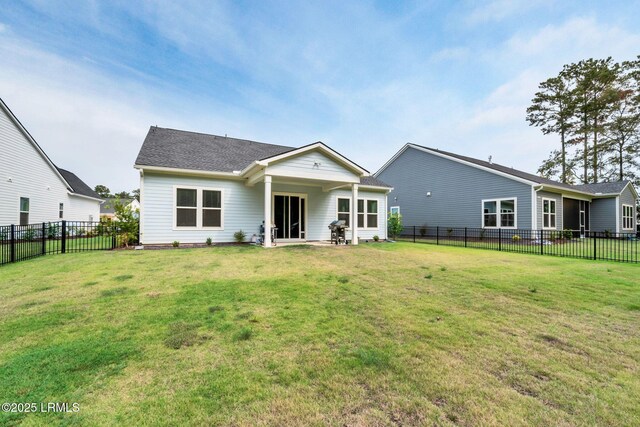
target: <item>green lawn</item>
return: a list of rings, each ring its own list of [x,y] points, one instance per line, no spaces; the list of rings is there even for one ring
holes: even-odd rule
[[[0,267],[0,398],[1,402],[79,402],[81,412],[66,414],[0,414],[0,424],[174,425],[640,425],[640,266],[406,243],[361,245],[357,247],[279,247],[268,251],[254,246],[154,251],[114,251],[54,255]]]

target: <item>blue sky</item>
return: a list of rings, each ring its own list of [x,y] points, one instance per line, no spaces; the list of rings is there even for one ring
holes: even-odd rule
[[[612,57],[621,61],[640,55],[640,2],[538,1],[432,2],[278,2],[256,1],[216,2],[180,1],[6,1],[0,11],[0,95],[58,165],[73,170],[92,186],[102,182],[114,190],[136,188],[139,182],[132,165],[150,124],[295,146],[321,140],[374,172],[407,141],[485,159],[491,154],[496,162],[533,172],[558,142],[527,126],[524,112],[539,82],[557,73],[563,64],[590,57]]]

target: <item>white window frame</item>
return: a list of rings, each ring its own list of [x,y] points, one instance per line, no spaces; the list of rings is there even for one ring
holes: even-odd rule
[[[634,221],[634,217],[635,211],[634,206],[625,204],[622,204],[622,229],[625,230],[633,230]],[[631,215],[626,215],[627,208],[629,210],[630,214]],[[628,220],[629,227],[625,227],[625,226]]]
[[[64,202],[60,202],[59,205],[59,219],[64,219]]]
[[[24,225],[28,225],[30,221],[30,208],[31,206],[30,197],[19,196],[18,206],[18,223],[19,225],[23,225],[21,219],[23,213],[25,213],[28,215],[27,218],[27,224]],[[26,199],[28,204],[28,210],[26,211],[22,211],[22,199]]]
[[[400,206],[391,206],[390,209],[390,214],[400,214]],[[395,209],[395,213],[394,211]]]
[[[558,225],[557,220],[557,205],[558,203],[556,199],[550,198],[542,198],[542,211],[541,209],[542,217],[542,228],[546,230],[556,230]],[[544,213],[544,206],[545,202],[553,202],[554,212]],[[550,218],[553,214],[555,226],[550,226],[544,227],[545,222],[544,220],[546,215],[550,216],[549,217],[549,224],[551,224]],[[548,205],[551,207],[551,204]]]
[[[492,229],[496,229],[500,228],[505,229],[517,229],[518,209],[518,202],[517,197],[504,197],[506,198],[483,199],[481,201],[481,228]],[[501,218],[500,205],[502,201],[510,201],[513,200],[514,204],[514,226],[501,226]],[[485,226],[484,223],[484,206],[485,202],[496,202],[496,226]]]
[[[187,231],[203,230],[224,231],[225,197],[224,189],[220,188],[196,186],[184,185],[173,185],[173,199],[172,208],[173,212],[172,217],[172,230],[177,231]],[[177,226],[177,189],[196,190],[196,227],[183,227]],[[220,227],[205,227],[202,225],[203,221],[203,209],[215,209],[213,208],[203,208],[203,191],[217,191],[221,193],[221,223]]]
[[[351,211],[352,209],[351,205],[352,197],[336,196],[336,214],[335,218],[337,219],[339,218],[338,214],[349,214],[349,224],[347,224],[347,228],[351,228],[351,224],[353,220],[353,216]],[[348,200],[349,202],[349,212],[339,211],[339,200],[341,199]],[[357,205],[356,207],[356,216],[357,214]],[[357,217],[356,220],[357,222]]]
[[[358,211],[358,206],[356,206],[356,226],[358,223],[358,217],[361,215],[365,216],[363,221],[364,227],[357,226],[359,230],[375,230],[379,228],[379,212],[380,200],[373,198],[358,198],[358,201],[363,201],[364,205],[364,210],[363,214]],[[376,213],[369,213],[367,209],[369,201],[375,201],[377,205]],[[372,215],[375,214],[376,216],[376,227],[370,227],[366,224],[368,224],[368,215]]]

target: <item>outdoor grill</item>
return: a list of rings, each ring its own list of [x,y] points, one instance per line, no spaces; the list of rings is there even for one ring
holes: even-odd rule
[[[331,243],[335,243],[336,245],[341,244],[346,244],[346,238],[345,234],[346,228],[346,222],[343,220],[336,220],[332,221],[328,227],[331,231]]]

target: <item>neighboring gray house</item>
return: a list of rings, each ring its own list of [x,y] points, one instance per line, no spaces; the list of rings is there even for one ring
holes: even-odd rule
[[[139,212],[140,208],[140,204],[137,199],[133,198],[126,198],[120,199],[113,197],[105,199],[104,203],[100,206],[100,219],[113,220],[115,219],[115,202],[119,200],[123,204],[127,206],[130,210]]]
[[[0,225],[21,224],[31,224],[54,221],[62,219],[80,221],[98,221],[101,199],[94,191],[72,172],[56,167],[50,159],[3,101],[0,98]]]
[[[247,140],[155,127],[151,127],[142,146],[134,167],[140,170],[140,236],[142,244],[169,244],[176,240],[182,243],[204,243],[209,236],[215,242],[234,242],[234,232],[241,230],[247,233],[247,238],[259,233],[261,223],[274,225],[278,228],[277,239],[287,241],[313,241],[330,239],[329,222],[342,218],[350,225],[346,238],[357,245],[359,239],[387,238],[387,194],[392,188],[370,175],[368,171],[320,142],[298,148],[261,143]],[[272,245],[268,237],[265,246]]]
[[[573,230],[582,233],[589,231],[634,232],[636,228],[636,203],[638,193],[629,181],[581,185],[568,185],[487,161],[480,160],[414,144],[407,144],[374,175],[394,187],[389,196],[390,212],[400,212],[406,225],[420,225],[452,227]]]

